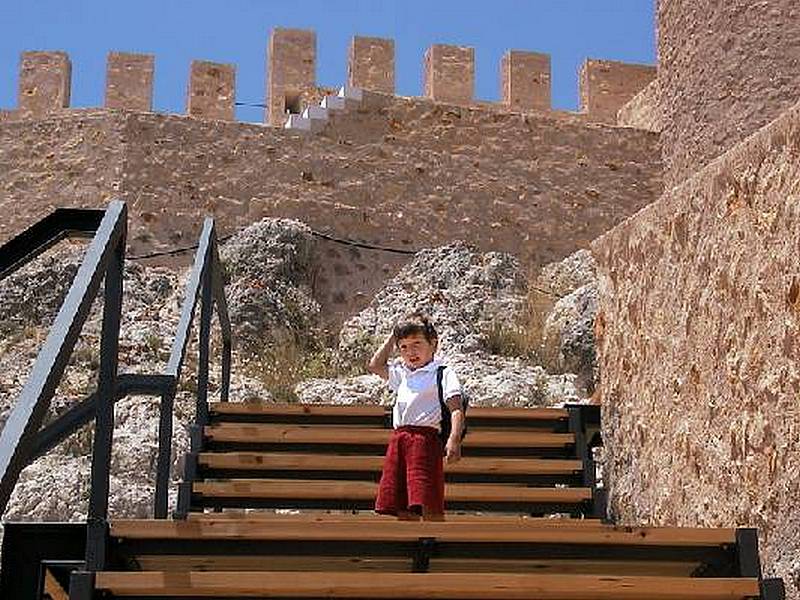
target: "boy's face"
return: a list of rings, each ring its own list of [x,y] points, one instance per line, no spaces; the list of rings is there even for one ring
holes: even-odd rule
[[[424,335],[420,333],[416,333],[398,340],[397,345],[399,352],[404,363],[409,369],[414,370],[427,364],[433,359],[437,344],[437,340],[428,341]]]

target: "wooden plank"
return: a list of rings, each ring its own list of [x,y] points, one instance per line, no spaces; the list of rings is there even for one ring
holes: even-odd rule
[[[215,442],[266,443],[294,443],[327,445],[332,444],[343,444],[384,445],[388,442],[390,430],[386,429],[346,427],[322,427],[311,425],[257,424],[249,423],[223,423],[206,427],[205,432],[206,437]],[[559,433],[512,431],[495,431],[479,430],[471,433],[464,439],[464,447],[521,448],[560,448],[574,443],[574,435],[570,433]]]
[[[350,471],[381,472],[384,456],[358,456],[286,453],[230,452],[223,453],[200,453],[199,458],[200,465],[214,469],[239,470]],[[582,464],[580,460],[476,457],[464,457],[458,463],[445,465],[445,471],[450,473],[465,474],[520,475],[569,475],[582,470]]]
[[[332,572],[307,572],[301,577],[291,571],[177,572],[150,571],[146,572],[97,572],[96,589],[109,591],[117,596],[238,597],[283,598],[337,598],[475,600],[657,600],[725,600],[759,597],[758,580],[753,578],[699,578],[529,574],[507,573],[386,573],[377,578],[371,574]]]
[[[394,517],[377,514],[371,511],[362,511],[354,513],[350,510],[338,512],[328,510],[310,509],[289,513],[267,509],[261,510],[226,509],[222,512],[193,512],[188,514],[187,521],[241,520],[247,522],[273,522],[277,521],[314,523],[339,522],[367,525],[379,521],[395,521]],[[446,516],[447,522],[465,522],[485,524],[502,523],[514,523],[521,527],[597,528],[607,528],[611,526],[595,518],[533,517],[523,514],[513,514],[482,512],[478,513],[451,513]]]
[[[275,415],[300,416],[331,416],[354,417],[372,417],[381,418],[386,414],[387,408],[380,405],[341,405],[307,404],[256,403],[222,402],[210,403],[210,411],[215,414],[226,415],[270,416]]]
[[[137,555],[136,560],[141,570],[180,571],[359,571],[410,572],[412,565],[411,558],[389,557],[348,557],[301,555],[297,556],[255,555]],[[699,564],[693,561],[644,561],[553,559],[485,559],[431,558],[428,572],[437,573],[451,572],[468,573],[472,572],[521,573],[645,575],[672,577],[689,577]]]
[[[69,594],[64,589],[52,573],[50,569],[45,569],[44,592],[50,596],[51,600],[69,600]]]
[[[376,498],[377,484],[373,482],[330,480],[242,479],[231,479],[223,481],[206,481],[193,483],[193,492],[211,497],[293,499],[298,498],[320,500],[368,500]],[[528,502],[577,504],[592,499],[591,489],[585,488],[537,488],[511,485],[471,484],[452,483],[445,486],[445,498],[450,501],[482,502]]]
[[[363,523],[333,522],[266,522],[262,523],[221,519],[214,521],[121,520],[112,523],[111,533],[116,537],[134,539],[155,539],[214,540],[221,539],[254,540],[375,541],[414,542],[421,537],[430,537],[442,542],[481,543],[498,542],[618,546],[648,546],[713,547],[735,543],[735,531],[731,529],[675,528],[617,528],[610,526],[599,528],[549,527],[521,526],[516,523],[483,523],[479,526],[471,522],[408,522],[393,520],[372,521],[366,528]]]
[[[137,555],[136,560],[141,570],[172,571],[270,571],[274,570],[287,571],[361,571],[410,572],[413,559],[400,557],[354,557],[298,555],[300,556],[261,555]]]
[[[352,405],[306,404],[217,402],[209,404],[212,413],[223,415],[271,416],[276,415],[299,416],[305,415],[312,416],[373,417],[379,418],[384,416],[390,407],[379,405]],[[469,416],[483,419],[522,420],[529,421],[544,420],[548,421],[568,418],[568,411],[560,408],[487,407],[471,406],[469,410]]]

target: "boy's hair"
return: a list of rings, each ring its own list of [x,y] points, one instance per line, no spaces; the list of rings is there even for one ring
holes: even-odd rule
[[[429,317],[421,312],[414,312],[407,315],[402,319],[396,323],[393,330],[395,341],[398,342],[402,339],[417,334],[422,334],[429,343],[439,338]]]

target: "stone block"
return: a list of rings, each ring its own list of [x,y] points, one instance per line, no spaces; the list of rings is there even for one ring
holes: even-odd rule
[[[504,55],[501,61],[501,94],[502,102],[510,108],[524,110],[551,110],[551,64],[550,55],[538,53],[512,50]]]
[[[187,106],[187,112],[190,116],[207,119],[228,120],[235,120],[234,106],[235,102],[235,66],[203,61],[192,61]]]
[[[105,99],[105,108],[135,110],[148,112],[152,110],[154,67],[154,59],[153,55],[112,52],[108,54]]]
[[[395,58],[394,41],[389,39],[355,36],[350,45],[348,61],[348,85],[353,87],[390,94],[395,94]]]
[[[26,117],[43,117],[69,107],[71,84],[71,61],[66,53],[59,51],[48,52],[38,51],[22,52],[20,67],[18,103],[19,111]]]
[[[426,52],[424,60],[424,84],[425,96],[436,101],[452,103],[472,103],[474,91],[474,48],[468,47],[436,44],[430,47]]]
[[[656,67],[652,66],[604,60],[587,59],[582,66],[580,72],[580,111],[589,115],[593,121],[616,124],[617,113],[624,105],[656,78]]]
[[[269,42],[268,75],[268,104],[266,121],[273,126],[283,126],[289,114],[301,114],[309,102],[309,97],[314,94],[316,83],[316,32],[306,30],[277,28],[272,31]]]

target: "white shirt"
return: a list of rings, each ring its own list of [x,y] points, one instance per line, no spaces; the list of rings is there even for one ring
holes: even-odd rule
[[[405,425],[424,426],[440,429],[441,413],[439,402],[437,384],[437,369],[443,363],[435,357],[431,362],[422,367],[412,370],[405,366],[401,359],[397,359],[388,365],[388,386],[397,395],[393,408],[393,427],[397,428]],[[443,372],[442,381],[443,394],[445,401],[462,393],[460,383],[452,368],[446,367]]]

